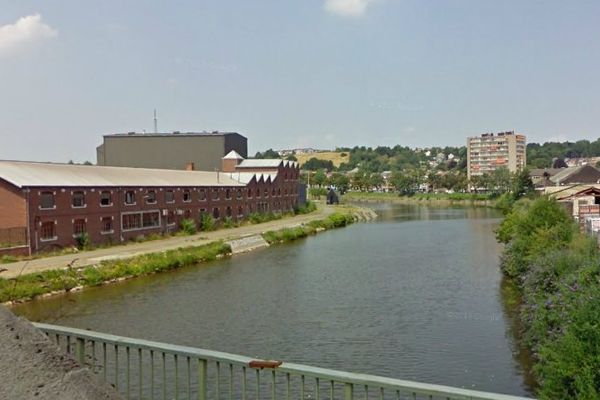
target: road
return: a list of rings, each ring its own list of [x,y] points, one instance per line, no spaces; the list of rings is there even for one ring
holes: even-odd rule
[[[231,240],[263,233],[267,231],[296,226],[314,220],[322,219],[335,212],[335,207],[323,205],[312,213],[308,214],[295,216],[253,225],[249,225],[228,229],[221,229],[211,232],[202,232],[189,236],[179,236],[149,241],[141,243],[133,243],[125,245],[80,252],[66,255],[47,257],[38,259],[5,264],[0,264],[1,269],[7,270],[0,272],[0,278],[10,279],[23,274],[70,267],[82,267],[99,263],[104,260],[128,258],[138,255],[186,247],[198,246],[219,240]]]

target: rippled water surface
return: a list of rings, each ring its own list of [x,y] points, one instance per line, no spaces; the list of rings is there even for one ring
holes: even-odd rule
[[[498,261],[500,247],[495,241],[493,231],[500,217],[494,210],[460,208],[448,209],[386,204],[376,206],[381,217],[377,222],[356,224],[344,229],[326,232],[290,245],[282,245],[221,261],[22,305],[14,310],[34,320],[154,340],[194,346],[264,358],[270,358],[418,381],[515,394],[529,394],[512,336],[510,312],[503,306]]]

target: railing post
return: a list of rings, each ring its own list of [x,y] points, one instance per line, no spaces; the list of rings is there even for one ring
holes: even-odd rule
[[[198,366],[199,375],[198,394],[198,400],[207,400],[207,360],[200,358]]]
[[[351,383],[347,383],[345,384],[344,393],[344,399],[347,400],[353,400],[354,385]]]
[[[85,365],[85,339],[77,337],[76,342],[76,358],[77,360],[82,366]]]

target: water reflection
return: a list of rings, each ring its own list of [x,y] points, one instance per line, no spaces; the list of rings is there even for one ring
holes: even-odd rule
[[[522,395],[530,391],[521,366],[513,357],[514,343],[509,334],[511,320],[507,317],[500,294],[501,275],[498,270],[499,247],[495,241],[493,231],[500,215],[492,209],[458,208],[433,208],[392,204],[377,204],[380,221],[328,232],[291,245],[281,246],[205,265],[139,279],[20,306],[15,309],[32,319],[155,340],[195,346],[259,357],[281,359],[314,365],[420,381]]]

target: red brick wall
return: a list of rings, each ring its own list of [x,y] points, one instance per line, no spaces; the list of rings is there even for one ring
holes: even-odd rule
[[[23,192],[0,180],[0,229],[15,226],[29,226],[32,252],[77,245],[77,241],[74,229],[75,220],[83,219],[91,242],[95,244],[124,242],[141,235],[166,233],[178,230],[181,220],[187,217],[192,218],[199,226],[201,210],[212,215],[217,208],[221,223],[226,218],[229,208],[233,221],[246,217],[253,212],[290,212],[297,204],[297,187],[299,172],[297,168],[280,167],[275,182],[252,181],[247,186],[231,187],[196,187],[182,188],[148,187],[122,188],[118,187],[70,188],[51,187],[43,188],[31,188]],[[121,225],[123,213],[150,211],[154,210],[160,212],[160,226],[135,230],[123,231]],[[56,240],[41,240],[41,225],[47,221],[55,222]],[[48,190],[54,194],[55,207],[51,209],[41,209],[40,194]],[[85,207],[73,207],[73,195],[74,191],[83,191],[85,195]],[[103,190],[111,191],[112,204],[108,206],[100,206],[100,195]],[[113,219],[113,231],[109,233],[102,233],[102,220],[105,216]],[[136,205],[125,205],[125,194],[127,190],[134,190],[136,198]],[[165,192],[172,189],[176,198],[173,203],[165,203]],[[148,204],[145,198],[152,189],[156,194],[156,204]],[[174,215],[174,225],[167,225],[167,216],[163,213],[171,211]],[[191,201],[183,202],[183,194],[187,189],[191,194]],[[205,190],[206,198],[200,201],[200,190]],[[213,199],[213,190],[219,191],[218,199]],[[238,216],[238,211],[241,206],[244,216]],[[226,191],[230,190],[230,199],[226,198]],[[27,222],[27,208],[29,212],[29,222]],[[242,194],[238,200],[238,189]]]
[[[26,200],[21,190],[6,182],[0,179],[0,228],[23,227],[27,225],[26,218]]]
[[[78,240],[74,237],[74,220],[85,219],[87,232],[92,243],[97,244],[109,242],[118,243],[132,239],[138,236],[156,233],[166,233],[178,230],[181,220],[187,217],[192,218],[199,226],[201,219],[200,215],[201,209],[212,215],[217,207],[220,222],[228,215],[228,208],[234,221],[246,217],[249,213],[259,211],[257,203],[265,203],[264,212],[284,212],[293,210],[297,200],[290,188],[295,187],[297,181],[284,179],[283,175],[271,183],[260,183],[252,182],[246,186],[235,187],[145,188],[39,188],[31,189],[29,206],[30,214],[31,243],[33,251],[45,250],[76,245]],[[161,222],[159,227],[145,228],[127,231],[121,229],[122,213],[159,210]],[[41,240],[41,224],[46,221],[55,221],[56,240]],[[40,209],[40,195],[46,191],[54,193],[55,209]],[[74,191],[84,191],[86,207],[82,208],[75,208],[71,205]],[[103,217],[111,217],[113,221],[113,232],[109,234],[101,233],[101,221]],[[110,190],[112,194],[112,206],[100,206],[100,194],[102,190]],[[129,189],[135,191],[136,205],[125,205],[125,194]],[[176,200],[172,203],[165,203],[165,191],[173,189]],[[156,194],[156,204],[148,204],[144,199],[152,189]],[[169,226],[164,211],[175,213],[174,224]],[[186,190],[190,191],[192,201],[184,202],[183,195]],[[206,199],[201,201],[200,191],[205,189]],[[217,199],[213,199],[213,193],[216,189],[219,195]],[[243,217],[238,217],[239,206],[243,211]],[[260,197],[256,196],[257,188],[260,192]],[[225,195],[229,189],[230,199]],[[238,200],[238,189],[242,195]]]

